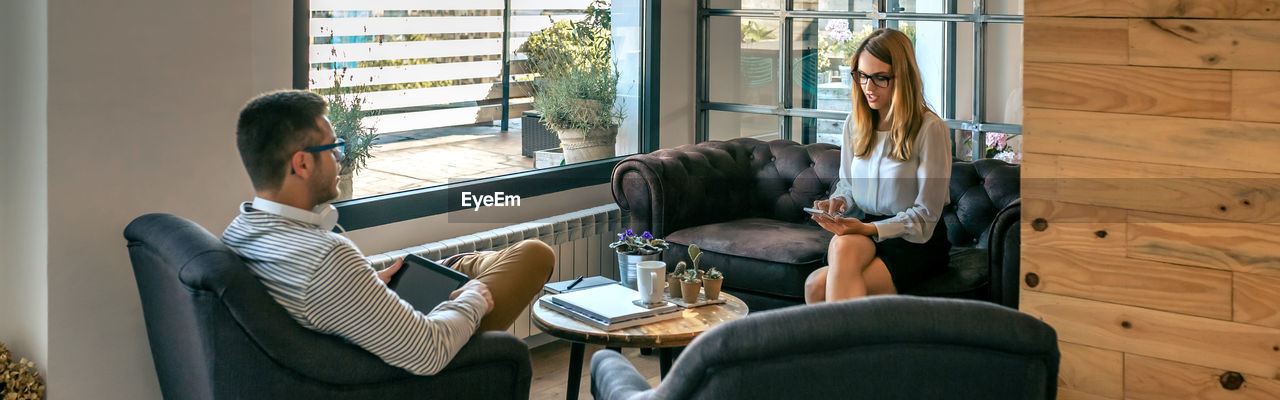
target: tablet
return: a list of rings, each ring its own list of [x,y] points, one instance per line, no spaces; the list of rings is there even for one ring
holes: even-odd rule
[[[411,254],[405,257],[402,268],[393,276],[388,285],[392,289],[403,299],[412,305],[418,310],[424,313],[428,312],[444,301],[448,300],[451,293],[467,282],[470,278],[462,273],[420,256]]]

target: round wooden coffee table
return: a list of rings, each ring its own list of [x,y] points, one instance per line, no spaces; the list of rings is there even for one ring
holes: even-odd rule
[[[746,316],[749,310],[746,304],[734,296],[721,292],[725,303],[682,310],[682,317],[613,331],[604,331],[580,322],[572,317],[545,307],[537,300],[532,307],[535,326],[552,336],[569,341],[571,345],[569,376],[567,398],[571,400],[577,399],[586,343],[601,345],[610,348],[659,348],[660,374],[664,378],[671,366],[673,350],[688,345],[694,338],[716,325]]]

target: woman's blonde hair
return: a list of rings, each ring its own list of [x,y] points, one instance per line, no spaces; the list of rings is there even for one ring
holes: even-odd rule
[[[925,114],[931,112],[924,101],[921,79],[910,38],[900,31],[888,28],[883,28],[874,31],[861,43],[853,56],[852,73],[857,74],[859,57],[864,51],[890,65],[893,78],[892,102],[887,115],[878,116],[867,102],[862,86],[854,79],[853,114],[852,140],[846,139],[846,143],[852,145],[856,157],[865,158],[869,156],[881,117],[891,117],[892,121],[889,136],[891,146],[889,157],[896,161],[905,161],[913,156],[911,146],[918,134]]]

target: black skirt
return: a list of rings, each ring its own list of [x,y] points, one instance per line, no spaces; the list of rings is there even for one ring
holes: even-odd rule
[[[939,219],[929,240],[924,244],[908,242],[902,238],[894,238],[875,243],[876,254],[885,264],[890,274],[894,285],[899,294],[911,290],[921,283],[945,272],[949,261],[949,254],[951,247],[946,234],[947,230],[945,221]],[[867,214],[864,222],[876,222],[890,217]]]

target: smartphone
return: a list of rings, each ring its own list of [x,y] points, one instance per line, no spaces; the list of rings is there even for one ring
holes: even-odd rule
[[[831,219],[835,219],[835,216],[827,213],[822,210],[810,207],[806,207],[802,209],[811,214]]]

